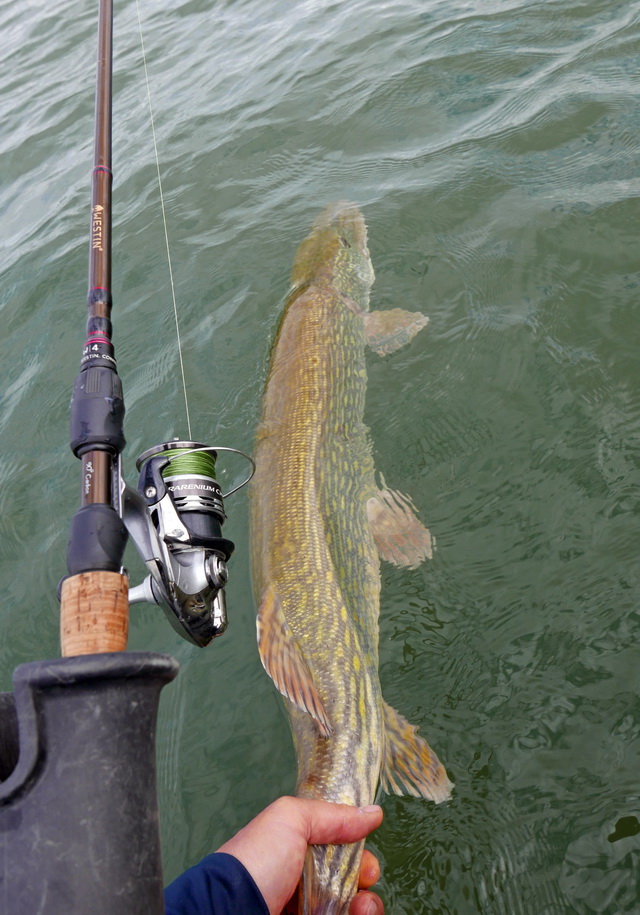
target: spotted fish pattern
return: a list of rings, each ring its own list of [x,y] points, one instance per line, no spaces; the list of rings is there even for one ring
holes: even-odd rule
[[[410,498],[376,483],[371,447],[363,419],[366,390],[365,346],[384,356],[410,341],[428,322],[422,314],[399,310],[369,312],[369,296],[374,277],[364,220],[356,205],[340,202],[324,209],[298,250],[292,272],[292,285],[273,347],[255,453],[257,468],[251,491],[252,571],[257,603],[258,646],[262,663],[286,702],[294,740],[298,771],[296,793],[301,796],[357,805],[372,804],[379,781],[387,791],[425,797],[438,803],[448,798],[452,786],[441,763],[413,726],[383,701],[378,674],[379,558],[413,569],[431,554],[431,536],[418,518]],[[310,847],[300,890],[303,915],[346,915],[356,889],[363,842],[352,845]]]

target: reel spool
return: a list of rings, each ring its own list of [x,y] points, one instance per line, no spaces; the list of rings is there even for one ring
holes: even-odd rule
[[[226,519],[224,499],[247,483],[253,475],[256,466],[249,456],[233,448],[215,448],[196,442],[175,440],[152,447],[141,454],[135,463],[139,472],[138,493],[125,486],[123,497],[123,517],[128,530],[150,573],[142,584],[129,590],[129,602],[146,601],[162,605],[171,624],[181,635],[194,644],[204,646],[226,630],[227,620],[224,587],[228,579],[227,563],[234,549],[234,543],[222,536],[222,525]],[[216,461],[220,451],[237,453],[250,462],[251,472],[243,482],[224,495],[216,478]]]

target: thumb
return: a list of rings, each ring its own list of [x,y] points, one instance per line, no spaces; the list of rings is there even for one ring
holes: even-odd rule
[[[381,824],[384,812],[377,804],[359,808],[348,805],[305,799],[303,802],[306,807],[300,811],[304,815],[308,844],[342,844],[356,842],[364,838]]]

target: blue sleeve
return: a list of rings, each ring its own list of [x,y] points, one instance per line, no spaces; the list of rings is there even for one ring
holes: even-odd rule
[[[269,915],[269,911],[262,895],[250,874],[238,859],[225,853],[214,853],[204,858],[200,863],[189,869],[170,884],[164,891],[166,915]]]

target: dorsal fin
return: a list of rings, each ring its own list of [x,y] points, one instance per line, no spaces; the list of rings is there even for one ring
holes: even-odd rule
[[[385,731],[385,747],[381,775],[381,786],[387,793],[404,794],[431,799],[436,803],[440,803],[450,798],[451,790],[454,786],[450,781],[442,764],[423,738],[418,735],[417,729],[387,703],[383,701],[383,711]]]

